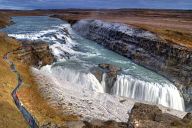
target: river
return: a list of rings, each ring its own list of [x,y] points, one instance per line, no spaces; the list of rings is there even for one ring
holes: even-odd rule
[[[116,53],[106,49],[98,44],[94,42],[81,37],[72,30],[70,25],[66,22],[59,19],[53,18],[46,16],[18,16],[11,19],[16,23],[12,25],[0,30],[1,31],[8,33],[9,36],[14,37],[21,40],[42,40],[48,42],[53,53],[57,59],[57,62],[50,66],[45,66],[40,70],[46,71],[50,74],[60,83],[69,82],[71,86],[76,87],[73,89],[78,89],[85,88],[91,91],[105,93],[105,90],[103,86],[90,71],[92,67],[96,66],[101,63],[106,63],[114,65],[122,68],[122,72],[118,75],[115,83],[112,88],[111,95],[123,96],[143,101],[146,101],[172,108],[181,111],[185,111],[184,102],[182,96],[176,87],[170,82],[165,78],[152,71],[138,65],[134,63],[128,59]]]

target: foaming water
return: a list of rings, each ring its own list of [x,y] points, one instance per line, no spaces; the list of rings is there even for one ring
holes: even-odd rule
[[[112,90],[111,94],[121,96],[123,96],[139,100],[151,102],[156,104],[160,104],[164,106],[173,108],[174,109],[183,111],[185,110],[184,105],[184,101],[181,95],[177,89],[173,84],[164,84],[162,85],[158,83],[147,82],[133,78],[132,76],[126,75],[119,75],[118,74],[117,79],[112,89]]]
[[[67,82],[74,86],[77,89],[86,89],[92,91],[103,93],[104,93],[103,87],[102,87],[100,83],[93,74],[89,73],[83,72],[80,71],[67,68],[62,69],[64,68],[57,67],[56,69],[55,67],[52,71],[53,76],[57,79],[58,82],[59,80],[59,83],[65,83]]]
[[[107,84],[105,83],[106,75],[107,74],[103,74],[101,83],[97,80],[93,74],[91,74],[89,70],[94,66],[101,63],[107,63],[115,65],[121,67],[123,71],[121,75],[117,76],[117,80],[113,86],[111,94],[114,95],[129,97],[134,99],[141,100],[163,105],[172,108],[179,110],[184,110],[184,106],[183,99],[176,87],[166,79],[159,75],[134,63],[128,59],[111,51],[106,49],[94,42],[83,38],[77,35],[71,28],[69,24],[58,19],[51,18],[47,17],[14,17],[13,19],[16,24],[13,25],[1,30],[8,33],[12,37],[23,40],[25,39],[32,40],[41,40],[45,41],[49,43],[53,53],[58,61],[56,64],[42,68],[42,71],[47,70],[57,82],[61,84],[66,83],[70,84],[72,89],[86,89],[92,91],[103,93],[106,92]],[[70,55],[70,59],[65,57]],[[76,63],[70,63],[71,61]]]

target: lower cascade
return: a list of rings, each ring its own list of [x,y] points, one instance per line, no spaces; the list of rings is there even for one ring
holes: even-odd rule
[[[169,83],[162,84],[143,81],[128,75],[120,74],[122,75],[117,75],[117,78],[109,93],[112,95],[121,96],[143,101],[151,102],[151,103],[163,105],[163,106],[172,108],[176,110],[184,111],[185,110],[183,97],[181,95],[179,91],[173,84]],[[61,68],[56,67],[51,69],[52,74],[56,79],[59,83],[64,83],[68,82],[71,86],[72,88],[77,89],[85,89],[101,93],[105,93],[106,91],[107,86],[108,86],[106,82],[106,74],[104,73],[102,77],[102,81],[100,83],[94,75],[89,72],[86,73],[81,71],[68,68]]]
[[[85,89],[101,93],[104,93],[104,89],[103,88],[99,82],[94,75],[88,72],[88,73],[83,72],[76,70],[75,70],[68,68],[62,68],[59,67],[51,69],[51,71],[54,78],[55,76],[56,81],[57,81],[62,84],[63,83],[68,83],[74,87],[76,89]]]
[[[183,97],[181,95],[177,88],[173,85],[171,84],[167,84],[161,85],[157,83],[152,83],[139,80],[132,77],[128,75],[118,75],[117,78],[116,82],[115,82],[111,92],[111,94],[121,96],[127,97],[143,101],[147,101],[153,103],[158,104],[178,110],[184,111],[185,110]]]

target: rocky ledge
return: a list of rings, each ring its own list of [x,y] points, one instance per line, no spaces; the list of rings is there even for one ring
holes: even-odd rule
[[[22,41],[22,45],[21,47],[14,51],[14,55],[16,55],[16,58],[23,63],[27,64],[28,65],[35,66],[33,67],[39,68],[46,65],[51,64],[55,61],[55,59],[50,49],[49,50],[49,45],[47,43],[40,41]]]
[[[130,114],[130,116],[127,122],[117,122],[112,120],[106,121],[98,120],[94,120],[90,122],[84,121],[80,121],[66,122],[64,123],[66,124],[62,125],[53,124],[50,122],[40,127],[44,128],[58,128],[62,127],[71,128],[155,128],[153,127],[160,128],[185,128],[190,128],[192,124],[192,114],[190,113],[186,114],[182,119],[167,113],[163,113],[161,109],[154,105],[150,105],[141,103],[135,103]]]
[[[117,78],[117,76],[120,72],[121,70],[120,68],[110,64],[100,64],[96,67],[94,67],[90,70],[93,75],[101,82],[102,82],[103,76],[104,74],[105,76],[106,77],[104,82],[105,82],[107,86],[106,85],[106,90],[104,90],[108,93],[110,93],[113,85],[114,85],[115,82]]]
[[[167,113],[163,113],[157,106],[144,104],[142,103],[135,103],[134,107],[132,109],[129,120],[129,126],[131,126],[135,128],[139,127],[140,128],[155,128],[153,127],[160,128],[169,128],[173,127],[177,128],[181,127],[183,128],[187,127],[191,127],[192,120],[192,116],[191,113],[186,114],[183,119],[179,119],[178,117],[171,115]]]
[[[181,91],[184,96],[186,102],[190,104],[192,101],[192,49],[175,44],[162,39],[153,33],[136,28],[128,25],[116,23],[111,23],[98,20],[81,20],[73,25],[73,28],[77,33],[86,38],[97,42],[105,47],[118,53],[130,59],[136,63],[154,71],[164,76],[176,85]]]

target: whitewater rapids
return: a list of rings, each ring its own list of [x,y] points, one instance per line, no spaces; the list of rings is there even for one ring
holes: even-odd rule
[[[56,108],[63,108],[58,111],[66,115],[71,115],[71,114],[80,116],[81,121],[82,120],[90,121],[98,119],[106,121],[109,120],[114,120],[118,122],[127,122],[130,113],[133,106],[134,106],[135,102],[139,102],[147,104],[150,104],[155,105],[150,102],[148,102],[140,101],[124,97],[116,96],[105,93],[101,93],[99,88],[96,92],[91,90],[90,91],[92,84],[87,84],[85,87],[83,83],[82,86],[77,85],[72,86],[70,81],[66,80],[68,79],[62,79],[69,75],[66,72],[66,76],[62,77],[60,73],[53,71],[56,70],[60,70],[62,69],[58,68],[52,70],[50,66],[45,66],[40,70],[33,68],[32,67],[32,72],[33,76],[38,84],[38,87],[41,93],[47,101],[48,101],[50,105]],[[164,113],[168,113],[176,116],[180,118],[184,117],[186,113],[172,109],[161,106],[163,105],[158,105],[158,106],[162,111]],[[78,78],[73,80],[76,81],[76,85]],[[93,81],[97,80],[95,77]],[[79,76],[78,74],[76,77]],[[63,72],[62,75],[64,75]],[[96,88],[98,87],[93,87]]]
[[[94,42],[85,39],[79,36],[74,32],[69,24],[57,19],[46,17],[15,17],[12,19],[16,21],[14,25],[5,28],[9,36],[24,40],[42,40],[49,43],[54,55],[58,61],[56,66],[44,66],[41,70],[33,69],[34,76],[40,84],[40,89],[45,98],[49,100],[51,104],[56,105],[62,104],[61,105],[65,111],[65,106],[70,106],[63,103],[69,103],[73,105],[68,108],[75,113],[77,113],[87,119],[92,118],[102,119],[106,120],[127,121],[128,115],[135,101],[161,105],[173,109],[181,111],[185,110],[183,98],[178,89],[171,83],[164,78],[153,72],[133,63],[128,59],[111,51],[106,49]],[[111,89],[110,95],[105,93],[107,87],[105,74],[103,74],[102,80],[100,83],[92,73],[88,70],[101,63],[106,63],[120,66],[124,72],[118,75],[117,79]],[[73,61],[77,63],[70,68],[71,64],[67,65],[70,67],[65,66],[69,61]],[[140,36],[147,36],[151,37],[149,33],[137,35]],[[66,53],[70,55],[70,60],[65,57]],[[118,27],[124,33],[125,27]],[[120,99],[128,99],[121,104]],[[130,29],[129,34],[133,33]],[[79,63],[81,66],[77,67]]]
[[[144,101],[165,106],[173,109],[183,111],[185,110],[184,103],[182,96],[178,90],[173,84],[169,83],[165,84],[161,84],[143,81],[135,78],[129,75],[120,74],[122,75],[118,75],[116,80],[114,84],[110,90],[111,90],[110,94],[113,95],[126,97],[138,100],[139,101]],[[72,90],[79,90],[79,89],[96,92],[101,93],[106,93],[106,88],[108,88],[106,82],[106,75],[105,73],[103,74],[101,84],[94,75],[89,72],[83,72],[79,66],[80,70],[76,69],[72,69],[65,66],[64,67],[60,66],[57,66],[52,68],[46,69],[48,68],[42,68],[42,71],[49,71],[49,74],[60,84],[68,82],[71,86]]]

